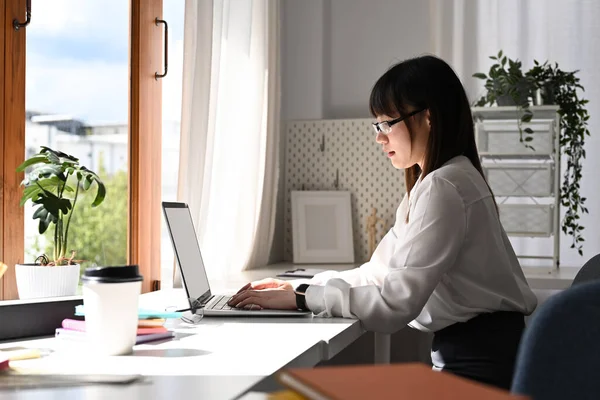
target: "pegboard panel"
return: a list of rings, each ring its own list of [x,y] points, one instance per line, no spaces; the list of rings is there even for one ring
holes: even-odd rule
[[[291,190],[336,190],[335,184],[338,183],[337,190],[348,190],[351,194],[352,219],[355,257],[356,262],[368,261],[368,235],[366,231],[366,222],[374,206],[377,210],[377,216],[384,219],[388,230],[395,221],[395,212],[405,192],[404,171],[395,169],[382,150],[381,146],[375,142],[375,136],[370,119],[346,119],[344,120],[319,120],[291,121],[286,124],[285,201],[285,259],[291,261],[293,257],[291,218]],[[384,232],[378,224],[377,231],[377,241],[381,240]]]

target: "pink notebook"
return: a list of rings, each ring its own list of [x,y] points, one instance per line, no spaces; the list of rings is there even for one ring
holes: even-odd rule
[[[7,356],[0,354],[0,371],[9,368],[9,359]]]
[[[64,319],[62,322],[62,328],[65,329],[77,331],[84,332],[86,331],[85,326],[85,321],[76,320],[70,319]],[[153,327],[137,328],[137,335],[142,335],[169,332],[164,326],[159,326],[157,327]]]

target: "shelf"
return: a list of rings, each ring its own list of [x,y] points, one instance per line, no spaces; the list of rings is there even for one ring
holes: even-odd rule
[[[550,237],[553,233],[554,206],[550,204],[499,204],[500,219],[503,226],[508,235],[516,236],[535,237]]]
[[[491,163],[483,161],[482,165],[486,178],[495,196],[512,197],[547,197],[553,195],[554,179],[553,165],[549,163]]]
[[[472,107],[471,110],[474,119],[501,119],[516,120],[522,112],[515,106],[497,106],[493,107]],[[555,119],[559,108],[558,106],[530,106],[529,108],[533,113],[533,119]]]
[[[543,156],[550,157],[554,152],[554,120],[536,120],[526,124],[522,124],[522,129],[531,128],[534,132],[531,136],[534,137],[532,141],[527,143],[535,149],[527,148],[525,144],[520,142],[520,137],[519,128],[516,120],[486,120],[477,122],[475,126],[476,138],[478,150],[482,156],[493,154],[496,156],[509,156],[513,155],[522,156]],[[529,136],[523,131],[523,137]]]
[[[532,118],[529,123],[519,123],[524,111],[515,105],[503,107],[475,107],[471,108],[474,121],[475,137],[483,171],[497,201],[501,222],[508,236],[521,237],[519,241],[526,253],[528,248],[521,240],[541,238],[544,243],[549,239],[552,243],[552,254],[541,254],[535,255],[517,254],[518,258],[529,259],[552,260],[552,270],[556,270],[559,264],[560,234],[560,156],[559,152],[560,118],[558,106],[531,106]],[[523,143],[519,139],[531,137],[531,141]],[[532,134],[525,133],[526,128],[531,128]],[[534,148],[527,148],[526,144]]]

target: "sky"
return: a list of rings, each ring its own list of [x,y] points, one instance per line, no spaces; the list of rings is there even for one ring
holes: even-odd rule
[[[26,105],[27,110],[53,114],[66,114],[90,124],[115,123],[126,123],[128,112],[128,64],[129,7],[128,0],[32,0],[32,20],[27,28]],[[183,50],[183,40],[184,0],[163,0],[163,18],[169,23],[169,73],[163,80],[163,121],[179,121],[181,105],[181,77]]]

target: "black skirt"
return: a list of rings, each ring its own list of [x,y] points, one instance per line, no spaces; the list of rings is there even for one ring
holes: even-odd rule
[[[510,389],[519,343],[525,326],[523,314],[518,312],[494,312],[479,315],[468,321],[456,323],[434,333],[432,345],[432,360],[434,367],[473,380],[505,389]]]

